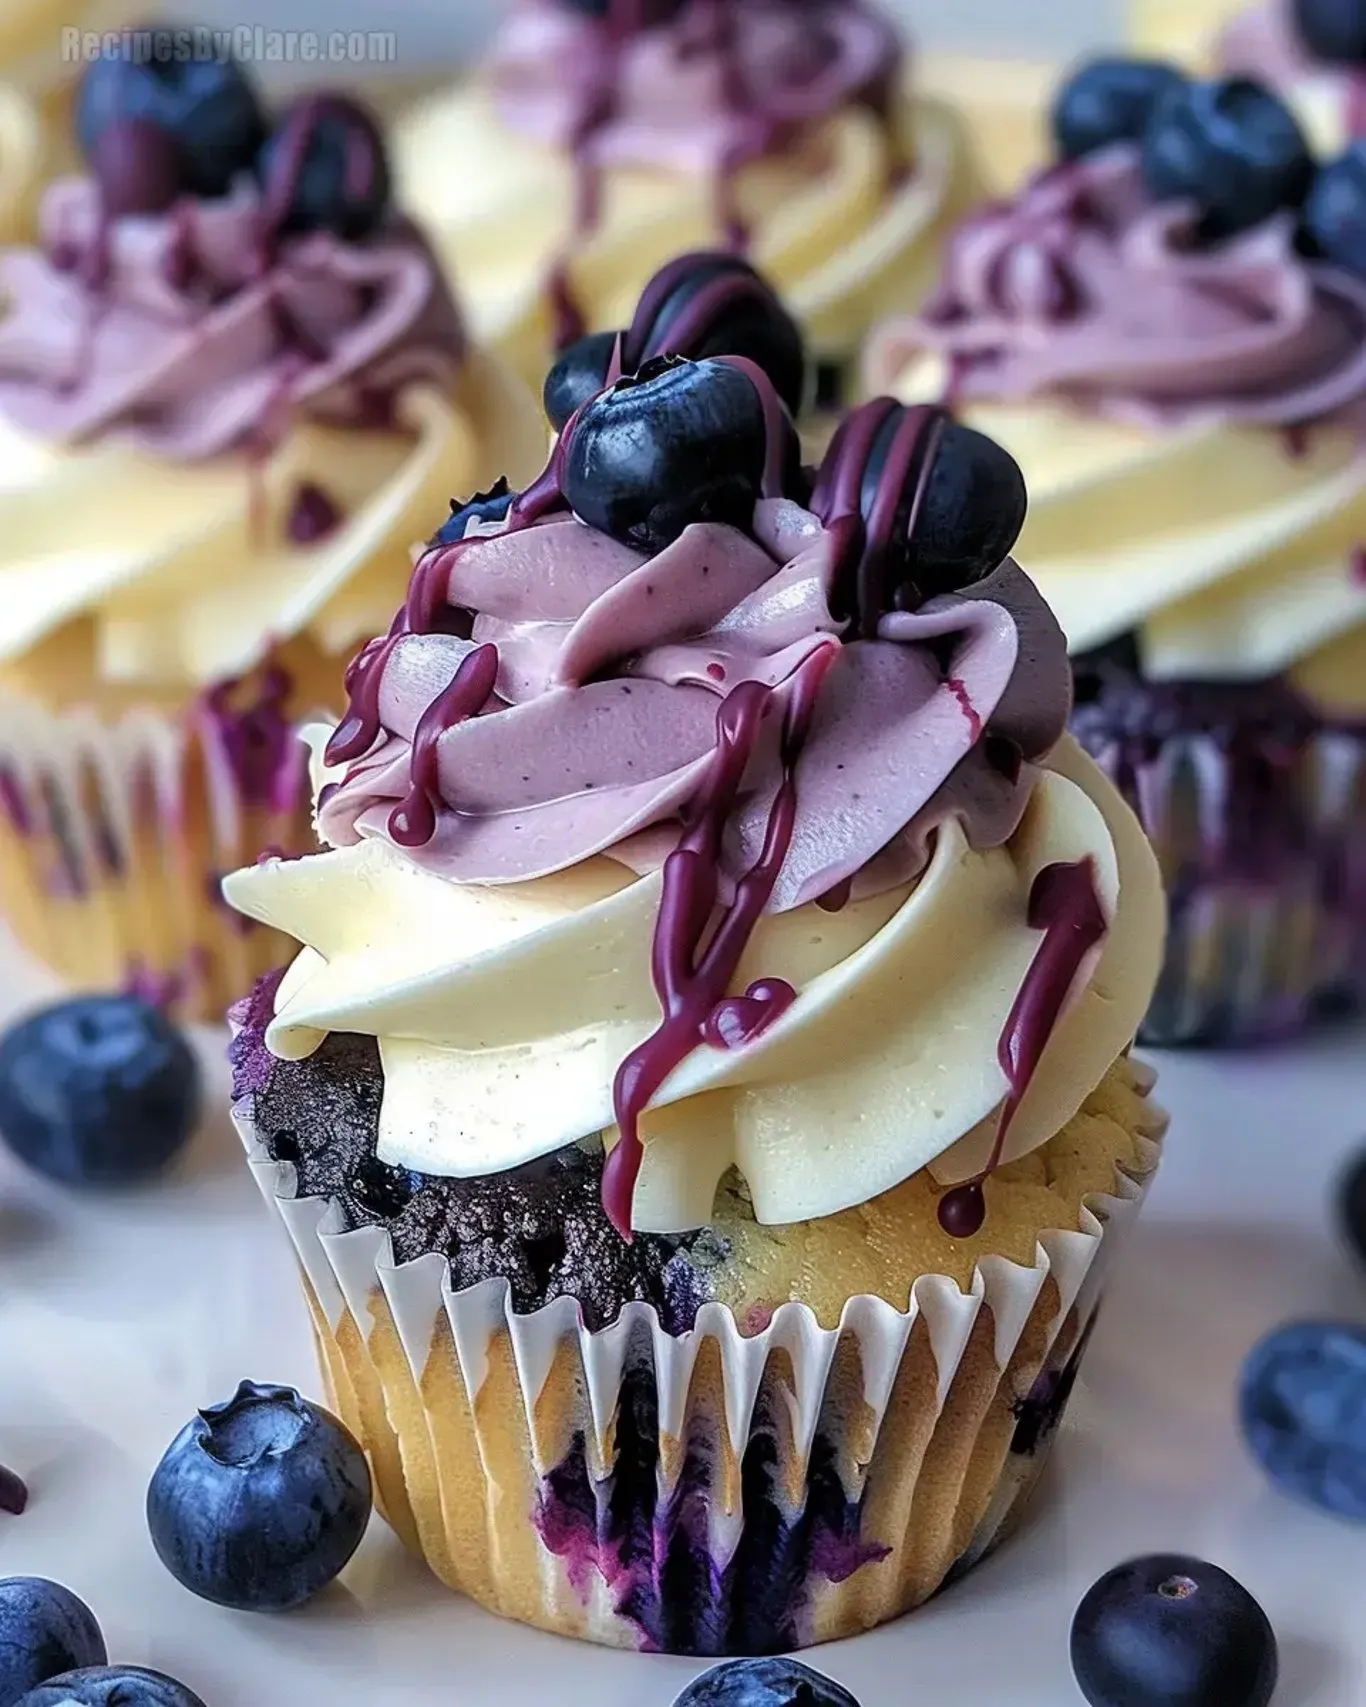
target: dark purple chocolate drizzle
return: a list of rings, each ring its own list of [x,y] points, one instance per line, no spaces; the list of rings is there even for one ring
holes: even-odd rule
[[[28,1490],[26,1485],[17,1474],[0,1464],[0,1511],[15,1516],[22,1515],[28,1504]]]

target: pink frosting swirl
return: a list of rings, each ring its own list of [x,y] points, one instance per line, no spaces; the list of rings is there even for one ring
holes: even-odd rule
[[[900,45],[892,25],[860,0],[688,0],[666,24],[627,29],[613,19],[596,19],[554,0],[521,0],[495,43],[490,68],[499,109],[509,125],[545,144],[579,150],[595,166],[647,166],[702,174],[718,172],[767,150],[783,137],[818,123],[854,101],[885,104],[900,63]]]
[[[1061,736],[1069,707],[1069,675],[1062,633],[1031,581],[1009,560],[970,590],[883,617],[876,637],[847,642],[830,606],[836,571],[836,540],[812,513],[786,498],[759,501],[751,532],[697,523],[657,556],[646,557],[560,512],[515,532],[497,524],[423,564],[447,600],[437,631],[389,639],[378,686],[379,739],[322,798],[319,828],[334,846],[392,834],[392,815],[409,788],[419,724],[456,681],[496,667],[495,691],[482,684],[471,702],[484,708],[442,728],[435,747],[436,825],[432,839],[404,851],[423,866],[457,882],[516,882],[552,873],[606,852],[637,871],[656,868],[676,844],[717,750],[719,708],[742,682],[773,689],[722,848],[722,881],[732,883],[756,864],[784,773],[783,730],[795,696],[809,691],[813,668],[821,684],[795,767],[795,825],[768,908],[779,912],[831,894],[876,894],[923,870],[935,826],[958,815],[976,847],[1000,845],[1016,830],[1032,788],[1031,762],[1041,760]]]
[[[1199,249],[1188,243],[1194,212],[1184,203],[1154,203],[1143,182],[1136,149],[1127,143],[1044,173],[1013,201],[987,208],[962,225],[950,245],[939,295],[919,318],[890,325],[869,348],[869,372],[874,385],[886,385],[917,353],[937,352],[949,360],[951,396],[960,403],[1054,395],[1104,416],[1151,428],[1202,420],[1289,427],[1362,412],[1366,404],[1366,281],[1297,255],[1291,215],[1282,216],[1213,249]]]
[[[42,247],[0,253],[0,289],[11,305],[0,325],[0,409],[23,428],[49,440],[72,444],[108,436],[172,460],[188,461],[274,441],[297,414],[339,424],[385,424],[399,390],[418,381],[449,387],[462,359],[465,333],[437,263],[416,228],[398,219],[364,242],[349,243],[325,232],[271,240],[259,189],[246,177],[221,201],[181,201],[164,215],[107,218],[97,186],[87,179],[60,180],[47,191],[42,210]]]

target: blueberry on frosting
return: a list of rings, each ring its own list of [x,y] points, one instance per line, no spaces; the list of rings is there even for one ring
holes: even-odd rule
[[[1366,0],[1292,0],[1292,16],[1299,37],[1312,54],[1321,60],[1342,64],[1366,64]]]
[[[326,230],[349,242],[367,237],[384,222],[390,203],[391,179],[384,139],[375,117],[362,103],[333,96],[302,98],[286,110],[261,151],[258,167],[268,210],[277,231],[298,233]]]
[[[1116,142],[1141,140],[1159,102],[1172,92],[1184,88],[1186,80],[1179,70],[1164,62],[1106,56],[1086,62],[1072,74],[1057,93],[1050,117],[1056,151],[1062,160],[1080,159]]]
[[[153,125],[171,138],[180,158],[184,192],[200,197],[216,197],[227,193],[238,174],[250,170],[265,134],[265,121],[253,86],[236,60],[152,59],[143,63],[133,57],[110,54],[93,61],[85,73],[77,95],[75,123],[82,154],[93,169],[97,171],[101,138],[111,126],[135,120]]]
[[[1304,206],[1301,227],[1303,244],[1311,253],[1358,275],[1366,276],[1366,141],[1357,140],[1337,159],[1322,166],[1316,174]]]
[[[762,489],[769,456],[769,415],[758,387],[743,369],[720,359],[695,362],[661,356],[589,403],[574,427],[564,460],[564,499],[584,522],[622,542],[650,554],[663,550],[695,522],[721,523],[748,529]],[[781,427],[791,434],[790,420],[778,405]]]
[[[657,272],[643,293],[630,327],[620,334],[597,333],[579,340],[566,350],[547,378],[544,394],[545,409],[556,428],[561,430],[573,411],[606,386],[614,354],[621,371],[630,373],[654,357],[672,354],[695,360],[724,356],[743,356],[763,370],[790,411],[798,412],[805,388],[805,353],[801,331],[766,280],[744,258],[722,251],[704,251],[679,257]]]
[[[1199,232],[1207,239],[1224,239],[1256,226],[1282,210],[1300,207],[1310,187],[1315,169],[1306,140],[1292,112],[1270,91],[1253,79],[1234,77],[1192,84],[1162,98],[1142,141],[1142,165],[1148,189],[1159,200],[1185,200],[1194,203],[1200,214]]]
[[[493,487],[463,503],[458,500],[451,500],[451,515],[428,544],[434,546],[447,546],[463,540],[472,522],[500,521],[506,517],[515,497],[505,476],[500,478]]]

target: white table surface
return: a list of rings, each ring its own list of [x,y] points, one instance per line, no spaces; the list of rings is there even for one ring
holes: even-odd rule
[[[1366,1700],[1366,1533],[1297,1507],[1271,1492],[1241,1450],[1233,1421],[1234,1379],[1244,1352],[1265,1330],[1297,1314],[1366,1315],[1366,1289],[1335,1245],[1324,1210],[1335,1172],[1366,1131],[1366,1038],[1359,1031],[1276,1053],[1162,1060],[1164,1099],[1175,1117],[1167,1161],[1106,1308],[1068,1424],[1029,1527],[994,1560],[913,1618],[814,1656],[868,1707],[1064,1707],[1077,1700],[1066,1653],[1070,1613],[1090,1582],[1115,1563],[1141,1552],[1178,1549],[1216,1560],[1261,1598],[1280,1635],[1284,1676],[1276,1707],[1360,1707]],[[179,1174],[158,1188],[115,1202],[76,1201],[37,1185],[0,1160],[0,1457],[30,1480],[32,1503],[22,1519],[0,1518],[0,1574],[41,1573],[66,1581],[95,1607],[115,1658],[181,1676],[213,1707],[384,1707],[433,1702],[479,1707],[668,1707],[697,1663],[601,1651],[507,1625],[449,1594],[407,1557],[379,1519],[343,1579],[306,1610],[281,1618],[229,1613],[193,1599],[155,1560],[141,1513],[147,1479],[165,1445],[198,1406],[227,1397],[243,1375],[318,1390],[303,1309],[284,1242],[251,1184],[222,1109],[227,1074],[215,1060],[209,1075],[214,1117]],[[0,1007],[16,1007],[40,987],[9,953],[0,960]]]

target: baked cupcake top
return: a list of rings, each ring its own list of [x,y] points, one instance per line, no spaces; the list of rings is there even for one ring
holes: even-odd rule
[[[1063,736],[1071,680],[1059,627],[1008,552],[1025,514],[1020,471],[997,446],[934,409],[875,402],[849,416],[812,481],[801,468],[791,421],[763,371],[744,358],[656,359],[577,409],[540,481],[519,495],[500,489],[459,508],[417,567],[403,610],[349,670],[350,711],[321,750],[318,826],[332,852],[235,874],[227,898],[309,944],[280,985],[267,1041],[282,1056],[308,1054],[329,1030],[378,1036],[385,1075],[379,1154],[427,1174],[493,1175],[607,1130],[604,1204],[619,1230],[678,1231],[707,1224],[719,1179],[738,1164],[761,1222],[794,1222],[864,1202],[930,1164],[950,1184],[940,1214],[965,1237],[982,1224],[984,1169],[1038,1146],[1070,1119],[1132,1037],[1155,978],[1162,906],[1150,854],[1117,796]]]
[[[982,209],[949,242],[939,291],[922,315],[883,326],[868,346],[868,383],[909,397],[940,396],[975,424],[1000,434],[1021,458],[1036,502],[1024,545],[1075,649],[1086,649],[1142,623],[1145,660],[1159,673],[1224,676],[1278,671],[1362,623],[1366,611],[1353,569],[1366,477],[1366,249],[1357,254],[1350,221],[1330,216],[1344,162],[1316,163],[1290,110],[1260,85],[1240,78],[1196,83],[1157,63],[1103,60],[1084,67],[1063,86],[1053,112],[1059,161],[1010,201]]]

